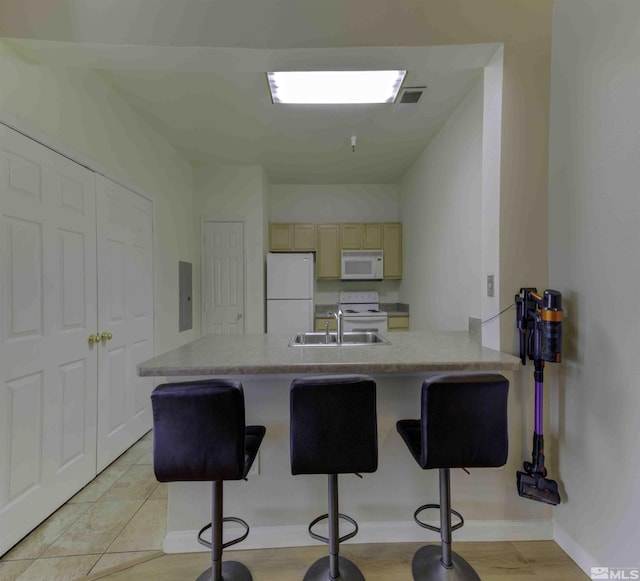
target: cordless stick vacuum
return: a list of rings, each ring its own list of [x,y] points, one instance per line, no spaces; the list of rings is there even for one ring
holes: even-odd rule
[[[524,462],[522,471],[517,471],[517,484],[519,496],[557,506],[561,502],[557,482],[547,479],[547,471],[545,465],[543,427],[543,378],[545,362],[561,362],[562,324],[562,294],[554,290],[545,290],[541,297],[535,288],[521,288],[519,294],[515,296],[517,315],[517,326],[520,332],[520,355],[522,362],[525,366],[527,357],[534,362],[535,399],[535,420],[533,440],[532,462]]]

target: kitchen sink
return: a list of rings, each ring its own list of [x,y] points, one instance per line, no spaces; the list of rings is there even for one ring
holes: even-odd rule
[[[313,332],[300,332],[294,334],[289,342],[289,346],[338,346],[337,337],[337,333]],[[390,341],[376,332],[344,332],[342,346],[361,346],[389,344]]]

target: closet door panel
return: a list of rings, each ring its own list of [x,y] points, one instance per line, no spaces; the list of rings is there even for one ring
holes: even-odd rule
[[[93,173],[14,131],[0,125],[0,363],[0,555],[91,479],[96,474],[96,450],[97,352],[86,340],[96,329],[95,179]]]
[[[148,200],[104,177],[97,175],[98,251],[98,329],[109,338],[101,342],[100,348],[98,382],[98,470],[108,464],[152,427],[150,396],[154,381],[136,376],[136,364],[153,356],[152,220],[152,205]]]

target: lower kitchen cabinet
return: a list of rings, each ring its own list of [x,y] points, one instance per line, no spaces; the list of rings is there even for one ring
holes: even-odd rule
[[[0,378],[0,556],[58,508],[152,426],[149,397],[153,382],[136,376],[136,363],[153,356],[152,207],[149,201],[11,129],[0,124]]]
[[[329,323],[329,332],[337,332],[337,326],[336,321],[334,317],[317,317],[315,320],[315,332],[324,332],[326,329],[326,324]]]
[[[390,332],[397,331],[409,331],[409,316],[388,316],[388,329]]]

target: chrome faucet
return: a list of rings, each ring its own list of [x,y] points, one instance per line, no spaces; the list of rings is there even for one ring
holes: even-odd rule
[[[344,313],[339,305],[337,311],[329,314],[336,319],[337,335],[337,343],[340,344],[343,342],[343,317]]]

